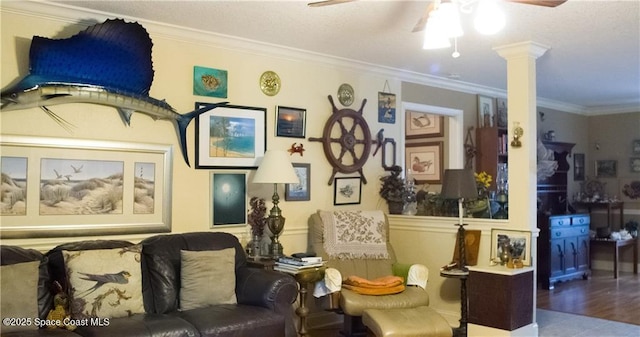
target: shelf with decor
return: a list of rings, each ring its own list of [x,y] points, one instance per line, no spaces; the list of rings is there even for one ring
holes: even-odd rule
[[[498,164],[506,164],[508,161],[508,137],[506,128],[494,127],[484,127],[476,129],[476,146],[477,150],[476,157],[476,172],[485,172],[493,177],[489,190],[495,190]]]

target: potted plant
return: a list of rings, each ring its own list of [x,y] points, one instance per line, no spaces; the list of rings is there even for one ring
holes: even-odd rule
[[[391,168],[391,174],[380,178],[382,184],[379,192],[381,197],[387,202],[390,214],[402,214],[406,189],[404,180],[399,176],[403,169],[399,166],[396,165]]]

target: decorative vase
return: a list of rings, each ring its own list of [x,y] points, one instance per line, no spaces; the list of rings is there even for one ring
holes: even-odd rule
[[[510,240],[502,240],[504,241],[500,242],[501,250],[499,257],[502,266],[508,263],[510,258],[511,258],[510,250],[511,250]]]
[[[404,207],[404,202],[400,201],[388,201],[389,214],[402,214]]]

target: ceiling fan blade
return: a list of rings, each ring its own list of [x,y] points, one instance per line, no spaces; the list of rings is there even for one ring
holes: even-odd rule
[[[506,0],[506,1],[532,5],[550,7],[556,7],[566,2],[568,0]]]
[[[418,21],[414,27],[412,31],[413,32],[418,32],[422,31],[426,28],[426,24],[428,20],[430,12],[432,11],[434,7],[434,3],[430,3],[427,7],[423,15]]]
[[[352,2],[357,0],[325,0],[323,1],[319,1],[313,2],[306,4],[310,7],[320,7],[324,6],[335,5],[343,3]]]

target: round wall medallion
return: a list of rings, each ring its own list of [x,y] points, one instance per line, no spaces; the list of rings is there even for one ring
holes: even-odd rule
[[[353,103],[354,99],[354,90],[351,85],[347,84],[348,83],[344,83],[342,84],[341,84],[338,90],[338,98],[341,104],[345,106],[349,106]]]
[[[265,95],[272,96],[276,95],[279,91],[281,87],[281,82],[279,77],[276,72],[270,71],[266,71],[261,75],[259,83],[261,90]]]

